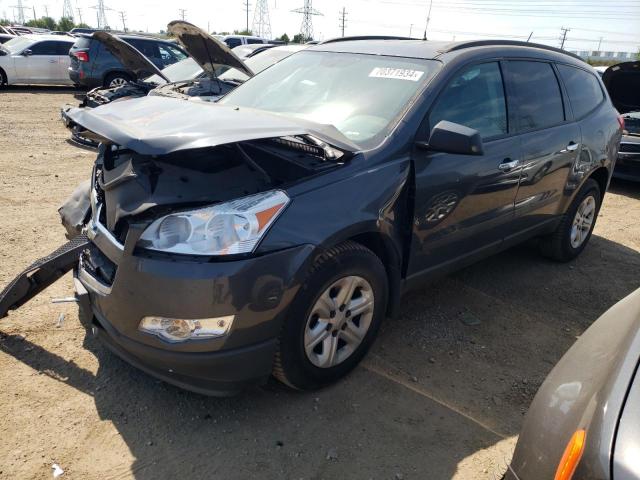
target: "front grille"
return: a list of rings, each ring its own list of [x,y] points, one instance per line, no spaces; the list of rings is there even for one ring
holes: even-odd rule
[[[618,150],[622,153],[636,153],[640,154],[640,143],[630,143],[624,142],[620,144],[620,149]]]
[[[90,243],[86,249],[81,253],[81,263],[84,270],[102,283],[110,286],[113,282],[117,269],[117,265],[112,262],[94,245]]]

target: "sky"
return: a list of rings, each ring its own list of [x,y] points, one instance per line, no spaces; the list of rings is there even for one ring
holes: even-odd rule
[[[531,41],[559,46],[562,26],[568,29],[565,46],[567,50],[596,50],[611,51],[638,51],[640,47],[640,0],[313,0],[313,7],[320,15],[313,16],[314,38],[325,39],[340,36],[339,20],[342,9],[346,9],[346,22],[345,35],[397,35],[423,37],[430,1],[432,5],[427,35],[430,40],[462,40],[499,37],[525,40],[533,32]],[[125,12],[127,28],[155,32],[165,29],[168,22],[180,18],[179,9],[185,9],[185,19],[209,31],[231,31],[246,27],[245,0],[104,0],[109,24],[113,28],[122,28],[119,11]],[[303,0],[267,0],[273,37],[286,33],[291,37],[300,31],[302,15],[291,11],[302,7]],[[54,19],[62,15],[64,0],[22,0],[26,19],[33,18],[33,7],[38,17],[48,12]],[[71,0],[78,21],[77,8],[81,9],[83,22],[96,25],[96,0]],[[18,0],[0,0],[0,15],[13,20]],[[252,26],[254,10],[257,0],[249,0],[249,28]]]

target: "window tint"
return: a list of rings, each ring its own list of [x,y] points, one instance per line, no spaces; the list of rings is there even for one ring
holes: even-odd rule
[[[558,69],[565,85],[575,118],[581,118],[597,106],[604,98],[599,82],[595,76],[583,70],[574,67],[562,65],[558,65]]]
[[[71,48],[73,44],[68,42],[55,42],[57,43],[56,52],[57,50],[57,55],[68,55]]]
[[[250,38],[248,39],[247,40],[247,44],[260,44],[265,43],[260,39],[256,39]]]
[[[429,124],[432,129],[440,120],[445,120],[466,126],[477,130],[483,138],[493,137],[506,134],[508,130],[506,103],[501,72],[498,63],[494,62],[472,66],[464,71],[452,80],[439,98],[429,117]]]
[[[242,40],[238,38],[228,38],[224,40],[227,45],[229,48],[233,48],[238,46],[242,44]]]
[[[58,55],[57,44],[60,42],[50,41],[43,41],[45,42],[40,42],[30,47],[32,55]]]
[[[543,62],[515,61],[509,61],[509,68],[516,95],[516,106],[519,130],[529,130],[547,127],[560,123],[565,120],[563,102],[558,81],[551,65]]]

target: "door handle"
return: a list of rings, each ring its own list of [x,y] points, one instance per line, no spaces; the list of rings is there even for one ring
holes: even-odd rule
[[[512,160],[509,158],[505,158],[503,162],[498,165],[498,169],[504,172],[509,171],[518,166],[519,164],[519,160]]]
[[[566,148],[567,151],[576,151],[578,148],[580,144],[572,141],[572,142],[569,143]]]
[[[51,59],[50,58],[49,63],[57,63],[57,60]]]

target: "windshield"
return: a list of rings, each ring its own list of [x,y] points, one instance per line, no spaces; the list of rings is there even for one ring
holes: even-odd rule
[[[172,82],[193,79],[203,73],[202,68],[197,64],[193,58],[189,57],[173,64],[161,70],[164,75]],[[163,84],[166,82],[159,76],[154,74],[143,81],[158,84]]]
[[[8,51],[12,54],[16,54],[21,53],[24,49],[28,48],[32,43],[33,45],[33,40],[29,38],[23,37],[16,37],[3,44],[4,49]]]
[[[280,49],[276,47],[261,52],[245,60],[244,59],[244,64],[256,74],[273,65],[283,59],[293,54],[297,50],[294,50],[287,48]],[[242,83],[249,79],[250,77],[244,73],[234,68],[227,71],[219,77],[220,80],[225,81],[234,81]]]
[[[433,77],[439,66],[438,61],[373,55],[305,51],[291,56],[256,76],[221,99],[220,103],[235,106],[259,109],[290,116],[298,117],[318,123],[333,125],[347,137],[362,148],[371,147],[394,125],[394,121],[423,86]]]

